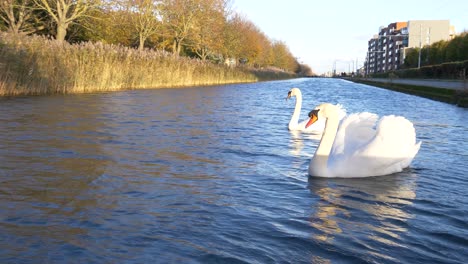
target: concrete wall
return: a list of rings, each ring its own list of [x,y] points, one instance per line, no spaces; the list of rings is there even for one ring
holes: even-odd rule
[[[408,29],[409,33],[408,46],[409,48],[420,47],[420,39],[421,41],[421,46],[429,45],[435,42],[442,40],[450,40],[450,24],[449,20],[409,20],[408,23]]]

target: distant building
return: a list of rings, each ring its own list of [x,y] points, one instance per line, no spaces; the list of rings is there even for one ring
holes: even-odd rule
[[[441,40],[449,40],[453,38],[455,34],[454,26],[450,26],[449,20],[411,20],[407,22],[397,22],[389,24],[387,27],[380,27],[378,34],[374,35],[368,42],[368,50],[365,64],[364,66],[366,75],[374,73],[391,71],[399,69],[404,62],[405,56],[405,52],[407,48],[423,47]]]
[[[410,48],[419,47],[421,42],[421,46],[429,45],[435,42],[442,40],[449,40],[453,38],[455,33],[454,31],[454,27],[450,25],[449,20],[413,20],[408,22],[408,33],[409,31],[408,46]]]
[[[397,69],[401,63],[401,58],[400,53],[405,44],[405,39],[407,39],[407,34],[405,30],[408,24],[407,22],[396,22],[390,24],[386,27],[380,27],[379,33],[369,40],[368,45],[368,50],[366,68],[366,72],[369,74]]]
[[[233,58],[226,58],[224,62],[225,64],[226,65],[230,67],[232,67],[236,66],[236,60]]]

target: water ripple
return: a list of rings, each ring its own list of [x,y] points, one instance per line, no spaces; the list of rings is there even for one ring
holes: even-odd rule
[[[0,243],[0,262],[7,263],[202,263],[463,263],[468,259],[466,251],[468,233],[467,168],[466,110],[435,101],[341,80],[316,78],[185,89],[165,89],[82,95],[0,99]],[[399,174],[361,179],[330,179],[308,178],[307,166],[320,140],[317,136],[287,131],[287,126],[294,104],[284,99],[290,87],[300,87],[304,97],[303,116],[319,102],[342,103],[348,112],[369,111],[380,115],[401,114],[412,120],[423,145],[411,167]]]

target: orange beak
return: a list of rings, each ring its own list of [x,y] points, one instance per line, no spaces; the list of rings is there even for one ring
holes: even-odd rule
[[[305,127],[306,128],[307,128],[317,121],[318,119],[317,115],[314,113],[313,112],[310,116],[310,118],[308,122]]]

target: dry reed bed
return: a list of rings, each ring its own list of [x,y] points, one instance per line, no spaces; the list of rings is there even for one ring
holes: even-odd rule
[[[220,84],[258,81],[257,77],[250,72],[239,69],[227,67],[184,57],[175,57],[169,53],[161,51],[147,50],[141,51],[127,47],[88,42],[72,45],[65,42],[59,42],[39,36],[26,36],[16,35],[0,32],[0,96],[49,94],[60,93],[83,93],[109,91],[128,89],[154,88]]]

